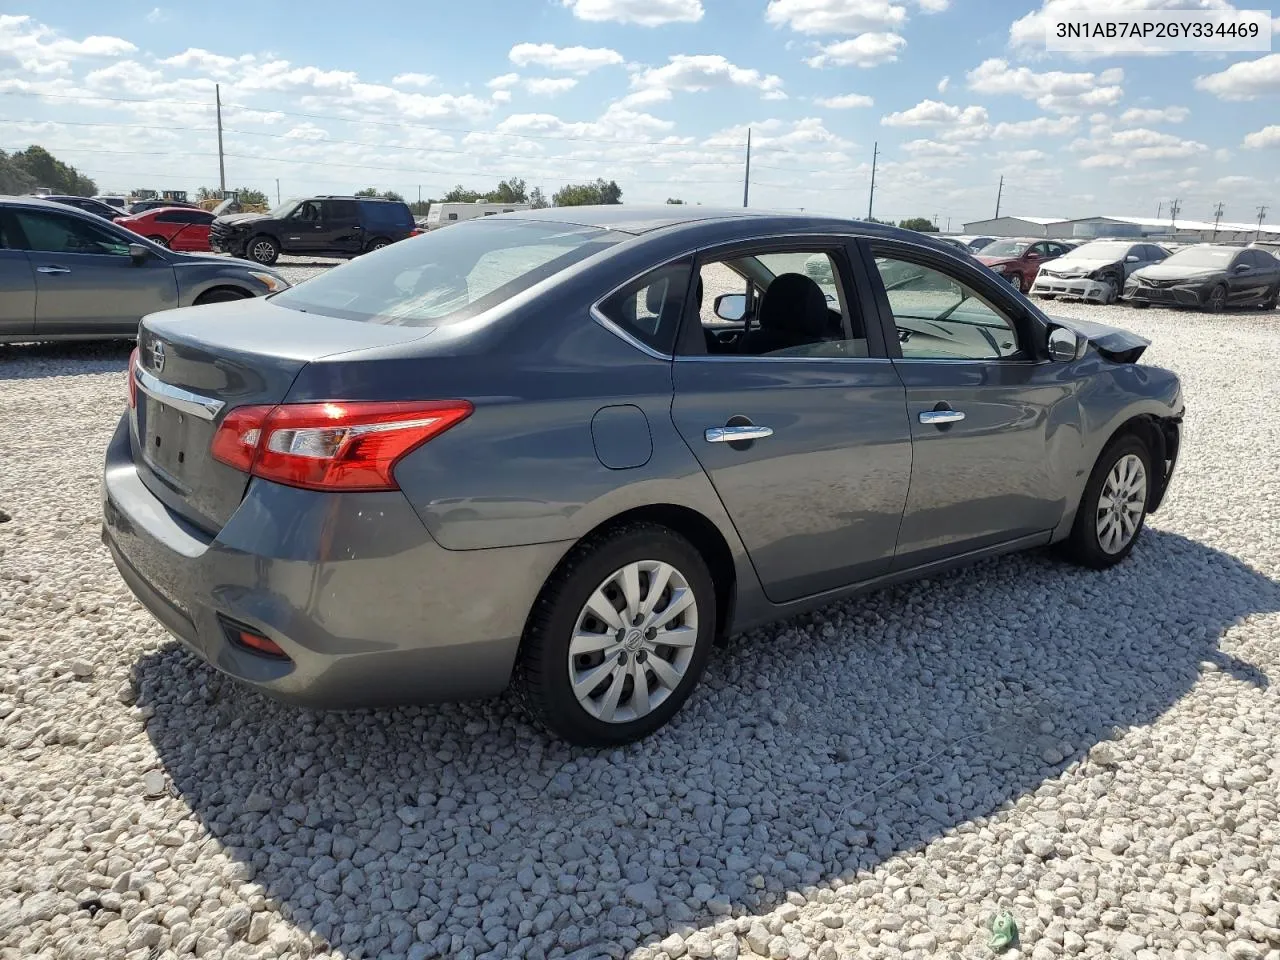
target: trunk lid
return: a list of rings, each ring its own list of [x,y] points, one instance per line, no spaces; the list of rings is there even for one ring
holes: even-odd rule
[[[250,477],[212,458],[209,448],[216,428],[229,411],[240,406],[276,404],[284,400],[297,375],[309,362],[324,357],[409,342],[431,334],[431,329],[361,323],[288,309],[261,298],[166,311],[143,318],[138,339],[137,403],[131,419],[131,450],[142,481],[169,508],[199,528],[215,534],[238,508]]]

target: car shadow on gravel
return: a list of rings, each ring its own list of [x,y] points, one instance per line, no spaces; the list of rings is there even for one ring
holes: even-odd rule
[[[39,342],[0,344],[0,380],[35,379],[71,376],[98,373],[123,373],[134,345],[133,340],[109,340],[103,341],[60,342]]]
[[[576,751],[529,728],[509,696],[489,703],[341,714],[307,712],[284,706],[235,685],[174,644],[142,657],[135,666],[140,705],[153,711],[147,731],[175,788],[205,828],[319,951],[328,943],[355,957],[414,956],[483,956],[502,942],[528,956],[617,956],[683,927],[713,925],[725,914],[764,914],[793,891],[855,880],[888,858],[923,847],[953,828],[996,813],[1129,728],[1151,723],[1191,690],[1205,670],[1220,669],[1243,683],[1264,687],[1267,676],[1218,647],[1225,631],[1249,617],[1280,610],[1280,586],[1229,555],[1180,536],[1151,529],[1127,563],[1102,574],[1070,567],[1043,553],[1002,558],[939,578],[877,592],[741,637],[713,658],[702,686],[672,725],[641,744],[614,751]],[[1105,778],[1106,758],[1086,759]]]

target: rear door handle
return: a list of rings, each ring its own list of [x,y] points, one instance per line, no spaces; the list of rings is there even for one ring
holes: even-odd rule
[[[965,420],[965,413],[957,410],[933,410],[919,412],[919,420],[921,424],[936,425],[953,423]]]
[[[704,435],[706,442],[712,443],[735,442],[763,439],[772,436],[773,430],[767,426],[747,425],[706,428]]]
[[[61,266],[51,265],[43,265],[35,267],[36,272],[44,274],[67,274],[71,272],[69,268]]]

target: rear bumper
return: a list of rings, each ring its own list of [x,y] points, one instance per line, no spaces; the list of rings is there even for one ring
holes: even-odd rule
[[[1078,298],[1090,301],[1104,302],[1108,297],[1112,284],[1087,278],[1062,278],[1047,276],[1042,272],[1037,277],[1031,291],[1032,295],[1046,295]]]
[[[282,700],[317,708],[351,708],[470,699],[498,694],[509,681],[527,613],[566,545],[554,544],[452,552],[437,545],[400,492],[325,494],[254,480],[238,510],[215,538],[190,526],[166,508],[144,485],[130,457],[127,419],[123,418],[108,447],[103,484],[103,539],[129,589],[169,632],[217,669]],[[226,626],[232,621],[275,641],[290,659],[270,659],[232,642]]]

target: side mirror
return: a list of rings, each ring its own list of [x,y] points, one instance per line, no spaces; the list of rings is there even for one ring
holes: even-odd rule
[[[1033,251],[1029,251],[1024,254],[1024,259],[1029,260],[1037,260],[1041,258],[1041,255],[1038,253]]]
[[[716,316],[723,320],[734,322],[742,320],[746,316],[747,301],[746,294],[731,293],[718,295],[714,302],[714,312]]]
[[[1075,332],[1063,327],[1055,327],[1050,332],[1047,343],[1050,359],[1056,362],[1069,362],[1075,360],[1080,350],[1080,338]]]
[[[1130,254],[1126,256],[1125,261],[1130,263],[1137,262],[1141,259],[1136,255]]]
[[[141,265],[147,261],[152,255],[152,251],[147,247],[141,244],[132,243],[128,245],[129,256],[135,265]]]
[[[1249,271],[1251,268],[1249,264],[1240,263],[1233,267],[1232,272],[1236,274],[1241,274]]]

